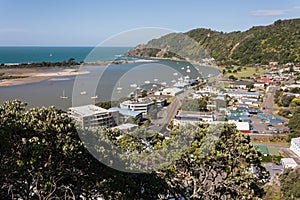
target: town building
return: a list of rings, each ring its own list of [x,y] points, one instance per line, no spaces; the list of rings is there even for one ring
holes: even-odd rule
[[[281,160],[281,164],[282,164],[284,168],[296,168],[298,166],[294,159],[292,158],[282,158]]]
[[[239,98],[244,97],[249,97],[258,99],[260,95],[259,92],[254,92],[240,91],[228,90],[226,93],[228,96],[233,97]]]
[[[181,110],[175,117],[175,118],[173,122],[174,125],[177,126],[188,124],[195,124],[201,122],[208,123],[214,121],[215,121],[215,116],[213,112],[207,112],[189,111],[183,111]]]
[[[253,85],[253,82],[243,81],[234,81],[234,82],[230,84],[231,89],[232,88],[241,89],[247,89],[247,85]]]
[[[130,132],[134,131],[134,130],[138,129],[139,126],[135,124],[125,123],[127,124],[122,124],[114,127],[111,129],[115,129],[118,130],[122,133],[124,134]]]
[[[141,98],[134,101],[125,101],[121,103],[120,104],[120,108],[129,110],[134,111],[143,112],[141,113],[147,114],[150,108],[153,107],[154,107],[154,102],[152,100],[148,99],[143,99]]]
[[[166,88],[161,91],[160,90],[160,95],[163,95],[176,96],[183,92],[183,90],[179,88],[173,87],[175,88]]]
[[[118,119],[119,115],[118,111],[113,111],[107,110],[91,104],[91,105],[80,106],[76,107],[70,107],[68,112],[69,116],[75,119],[77,123],[81,125],[83,127],[81,128],[98,127],[112,127],[118,124]]]
[[[261,82],[256,82],[253,84],[255,88],[264,88],[265,87],[265,83]]]
[[[264,166],[269,173],[270,174],[270,178],[271,178],[275,175],[280,174],[283,170],[283,166],[281,165],[276,164],[272,163],[266,163]]]
[[[296,155],[300,157],[300,137],[296,138],[291,139],[291,143],[290,150],[293,151]]]
[[[262,78],[257,78],[257,83],[254,84],[260,84],[258,83],[263,84],[269,85],[271,81],[269,77],[260,77]],[[264,87],[264,86],[265,85],[261,86]]]
[[[115,107],[113,107],[108,110],[113,111],[118,111],[120,115],[122,115],[126,119],[131,117],[135,119],[136,120],[142,121],[141,120],[143,119],[142,112],[134,111],[127,109]]]

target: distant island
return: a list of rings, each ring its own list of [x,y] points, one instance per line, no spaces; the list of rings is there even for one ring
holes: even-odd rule
[[[201,53],[195,46],[189,43],[185,45],[187,38],[194,40],[196,44],[202,47],[205,55],[202,58],[209,57],[215,60],[218,65],[241,65],[264,64],[276,61],[281,64],[291,62],[296,63],[300,62],[300,18],[296,19],[284,20],[278,20],[272,24],[267,26],[261,26],[253,27],[248,30],[243,32],[239,31],[227,33],[215,31],[208,29],[201,28],[192,30],[185,33],[174,33],[169,34],[157,39],[150,40],[147,44],[143,44],[139,45],[125,54],[125,56],[129,56],[145,58],[149,57],[158,58],[166,58],[183,59],[182,55],[189,58]],[[183,34],[187,37],[181,37]]]

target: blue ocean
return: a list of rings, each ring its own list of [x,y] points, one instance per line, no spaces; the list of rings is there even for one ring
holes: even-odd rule
[[[131,47],[96,47],[98,48],[92,47],[0,47],[0,64],[32,63],[37,62],[61,62],[67,60],[74,57],[76,62],[84,61],[87,56],[93,51],[97,51],[97,57],[95,61],[111,61],[115,60],[117,56],[121,55],[127,52]]]

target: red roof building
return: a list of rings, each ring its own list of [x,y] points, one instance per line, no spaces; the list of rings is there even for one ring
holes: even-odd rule
[[[257,80],[258,82],[262,82],[266,84],[269,84],[270,82],[270,78],[265,77],[263,78],[258,78]]]

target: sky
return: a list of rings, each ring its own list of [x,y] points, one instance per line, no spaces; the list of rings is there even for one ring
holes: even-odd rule
[[[300,0],[83,0],[0,0],[0,46],[95,46],[103,43],[103,41],[114,40],[114,42],[107,42],[107,45],[118,45],[118,41],[122,38],[123,42],[119,46],[134,46],[138,43],[144,41],[137,35],[147,35],[148,30],[154,30],[153,36],[157,37],[168,32],[169,30],[183,32],[196,28],[209,28],[214,30],[226,32],[237,31],[244,31],[254,26],[271,24],[278,19],[300,18]],[[124,32],[132,36],[126,39]],[[111,39],[121,35],[124,36],[117,39]],[[149,39],[150,36],[145,36],[144,40]],[[137,33],[133,30],[139,30]]]

